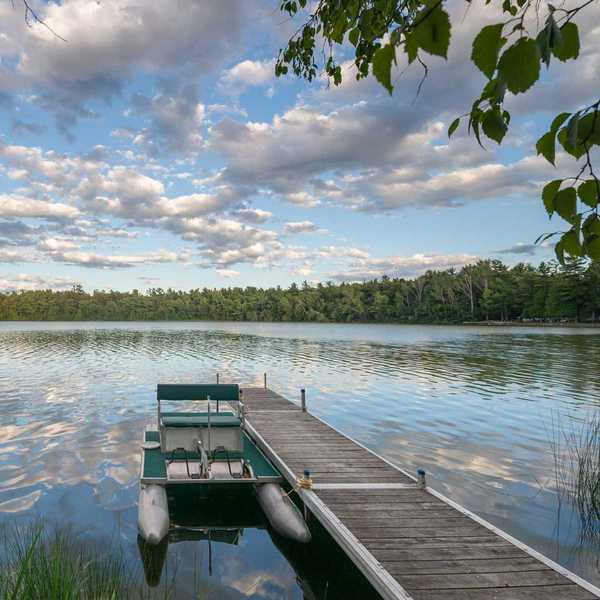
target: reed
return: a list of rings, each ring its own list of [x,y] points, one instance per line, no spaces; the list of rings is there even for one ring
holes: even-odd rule
[[[103,549],[100,553],[98,546],[81,540],[69,530],[50,529],[42,524],[38,523],[23,527],[5,527],[0,530],[0,600],[34,600],[51,599],[70,600],[120,600],[125,598],[142,599],[159,596],[156,592],[151,592],[142,583],[139,577],[133,577],[121,552]],[[168,598],[170,594],[165,593],[161,597]]]
[[[556,485],[560,499],[567,498],[576,508],[580,517],[583,538],[600,543],[600,412],[594,412],[582,420],[553,418],[552,438],[551,443],[554,459]]]

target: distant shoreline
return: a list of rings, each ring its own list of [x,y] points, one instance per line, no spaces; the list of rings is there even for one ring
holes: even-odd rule
[[[538,327],[542,328],[547,327],[562,327],[581,328],[600,327],[600,322],[533,322],[511,321],[465,321],[460,325],[471,326],[507,327]]]
[[[505,321],[476,321],[454,322],[413,322],[391,321],[355,321],[351,322],[323,320],[316,320],[312,321],[278,320],[219,319],[210,318],[208,319],[51,319],[0,319],[0,323],[124,323],[205,323],[209,322],[220,323],[282,324],[303,325],[377,325],[382,326],[386,325],[432,327],[499,327],[544,328],[600,328],[600,322],[539,322]]]

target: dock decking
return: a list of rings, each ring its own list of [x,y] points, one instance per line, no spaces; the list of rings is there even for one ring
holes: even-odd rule
[[[266,388],[243,388],[248,433],[293,486],[306,467],[310,470],[314,484],[311,490],[299,490],[303,502],[359,568],[384,599],[443,600],[586,600],[600,597],[599,589],[431,489],[420,489],[414,478],[278,394]]]

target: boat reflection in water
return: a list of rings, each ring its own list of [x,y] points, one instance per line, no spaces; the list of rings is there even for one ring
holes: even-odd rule
[[[181,494],[177,497],[169,496],[170,527],[168,535],[157,545],[150,545],[138,534],[138,546],[147,585],[154,588],[161,583],[170,545],[180,542],[206,541],[208,552],[208,572],[209,578],[217,570],[215,545],[224,544],[238,546],[246,529],[261,529],[267,531],[274,544],[295,572],[299,596],[307,600],[332,600],[338,598],[378,598],[369,584],[336,545],[315,519],[311,520],[312,541],[307,544],[300,544],[286,539],[276,533],[268,523],[253,494],[249,493],[246,497],[225,497],[218,501],[195,498]]]

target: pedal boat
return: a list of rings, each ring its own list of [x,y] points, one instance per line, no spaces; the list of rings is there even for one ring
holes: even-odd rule
[[[283,480],[280,474],[260,450],[245,430],[245,418],[242,392],[237,384],[158,384],[157,389],[157,425],[146,429],[142,443],[142,453],[138,515],[138,529],[143,540],[151,545],[157,545],[168,535],[171,522],[169,514],[169,495],[182,494],[204,498],[219,503],[222,498],[254,493],[267,519],[275,531],[283,537],[302,543],[310,541],[311,535],[302,514],[281,487]],[[187,410],[163,410],[166,404],[176,403]]]

